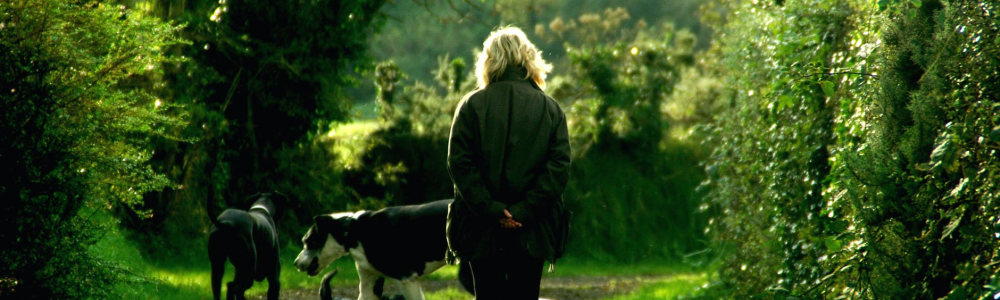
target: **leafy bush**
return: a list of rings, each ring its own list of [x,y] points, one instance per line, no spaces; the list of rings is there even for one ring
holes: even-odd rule
[[[877,3],[814,0],[765,2],[729,1],[722,3],[731,13],[719,40],[724,59],[720,61],[734,90],[733,104],[712,127],[715,150],[707,167],[710,177],[704,184],[710,190],[704,208],[714,214],[707,229],[719,259],[721,280],[704,294],[709,297],[782,299],[791,298],[934,299],[981,299],[996,296],[997,214],[996,198],[997,166],[997,74],[998,32],[991,2],[881,1]]]
[[[436,86],[431,86],[420,83],[405,87],[399,84],[404,76],[393,62],[380,63],[376,72],[376,84],[379,88],[378,100],[380,113],[379,126],[359,141],[342,140],[335,141],[334,148],[345,153],[342,171],[346,185],[351,187],[351,197],[339,207],[349,206],[355,203],[366,203],[388,205],[413,204],[454,197],[451,181],[446,169],[447,142],[453,112],[462,96],[474,86],[475,80],[465,66],[464,60],[442,57],[439,61]]]
[[[190,114],[190,125],[176,130],[177,135],[198,137],[197,142],[153,140],[156,151],[154,166],[178,184],[176,188],[146,195],[145,208],[153,215],[148,218],[128,218],[126,223],[140,239],[189,240],[201,236],[209,225],[205,202],[213,198],[212,207],[249,208],[246,197],[259,192],[278,190],[288,195],[293,204],[276,219],[285,236],[300,235],[301,220],[311,220],[311,208],[321,207],[339,197],[329,180],[340,175],[326,172],[329,164],[317,141],[334,125],[349,118],[345,88],[358,82],[355,72],[370,65],[367,52],[369,38],[377,32],[385,18],[379,11],[385,1],[286,1],[270,2],[232,0],[200,2],[153,1],[141,4],[151,15],[188,24],[181,33],[192,43],[168,49],[189,58],[186,62],[168,66],[164,78],[163,101],[183,107],[182,111]],[[150,241],[149,245],[173,246],[168,243]]]
[[[996,80],[1000,54],[1000,37],[995,15],[996,3],[924,1],[917,7],[906,5],[888,11],[892,21],[883,33],[884,49],[880,78],[867,113],[872,116],[865,138],[856,151],[845,156],[846,168],[850,169],[842,189],[857,210],[851,220],[861,228],[856,233],[865,246],[854,254],[856,258],[844,263],[857,266],[860,271],[846,272],[841,276],[869,276],[858,287],[880,297],[901,298],[945,298],[949,299],[994,298],[1000,291],[994,286],[1000,273],[992,263],[997,260],[999,206],[995,203],[1000,167],[996,153],[1000,145],[997,135],[1000,118],[1000,86]]]
[[[166,116],[161,112],[169,107],[152,95],[152,84],[159,76],[161,63],[177,61],[166,57],[161,51],[177,41],[176,28],[121,7],[60,1],[33,0],[0,3],[0,110],[7,116],[0,124],[0,171],[7,177],[0,185],[0,198],[4,199],[7,217],[0,218],[0,253],[0,296],[7,298],[114,298],[107,287],[118,282],[139,280],[128,268],[96,259],[88,252],[88,247],[96,242],[109,224],[90,219],[98,210],[115,209],[130,210],[141,205],[143,193],[160,190],[169,185],[169,181],[146,165],[152,153],[145,144],[154,136],[170,138],[169,131],[180,124],[180,119]]]
[[[564,196],[568,207],[575,212],[570,252],[584,257],[611,262],[636,262],[654,260],[680,261],[683,255],[703,248],[700,229],[704,223],[696,208],[700,194],[694,189],[705,174],[698,166],[705,154],[701,151],[700,136],[687,133],[678,134],[670,127],[686,125],[665,112],[671,103],[699,101],[674,92],[678,86],[690,87],[691,83],[704,79],[701,72],[693,72],[696,38],[687,30],[676,30],[669,24],[650,26],[640,19],[634,26],[618,27],[631,17],[624,8],[609,8],[599,13],[584,14],[575,20],[567,21],[556,18],[551,21],[543,36],[562,40],[572,66],[567,75],[554,78],[549,92],[558,100],[563,102],[571,132],[574,159],[571,181]],[[691,115],[685,112],[673,116],[684,118]],[[677,127],[682,132],[692,129]]]
[[[858,3],[838,1],[797,1],[781,7],[769,2],[754,3],[736,1],[728,4],[728,10],[741,12],[729,20],[720,39],[722,59],[734,104],[717,116],[711,127],[710,143],[716,147],[706,168],[710,177],[705,183],[709,193],[704,208],[713,215],[706,230],[713,238],[715,249],[721,258],[723,280],[735,287],[733,297],[741,298],[769,291],[788,291],[811,285],[824,276],[823,262],[838,250],[828,246],[825,239],[832,229],[841,227],[830,216],[824,197],[830,183],[831,157],[837,153],[835,130],[842,130],[835,121],[844,114],[850,116],[854,102],[851,94],[839,91],[841,87],[865,83],[866,77],[858,74],[838,75],[842,71],[848,71],[865,65],[864,53],[847,45],[866,42],[858,36]]]

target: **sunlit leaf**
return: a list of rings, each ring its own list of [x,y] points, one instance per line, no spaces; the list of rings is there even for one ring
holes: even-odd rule
[[[953,173],[958,169],[957,158],[958,148],[953,141],[954,134],[949,131],[945,131],[940,134],[935,141],[935,147],[931,154],[929,165],[933,169],[943,169]]]
[[[951,219],[949,223],[945,228],[940,239],[938,239],[942,241],[953,233],[958,227],[961,223],[966,207],[965,205],[962,205],[957,208],[948,212]]]
[[[947,300],[960,300],[969,299],[968,294],[964,286],[960,285],[955,285],[953,289],[948,294],[944,299]]]
[[[784,110],[785,108],[790,107],[794,104],[794,99],[792,96],[786,95],[780,95],[778,99],[778,103],[777,110],[780,111]]]
[[[822,80],[821,85],[823,91],[826,96],[831,97],[834,95],[834,83],[830,81],[823,81]]]
[[[842,249],[842,242],[833,237],[828,237],[824,239],[824,243],[826,247],[828,253],[839,251]]]
[[[949,204],[952,204],[960,198],[964,193],[966,187],[969,181],[969,178],[962,178],[957,186],[951,190],[945,198],[949,200]]]

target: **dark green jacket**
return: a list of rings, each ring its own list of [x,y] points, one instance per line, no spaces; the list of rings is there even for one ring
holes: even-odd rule
[[[501,246],[511,247],[510,240],[533,257],[553,261],[560,256],[564,243],[560,233],[564,212],[562,194],[567,184],[571,160],[569,138],[565,115],[555,100],[545,94],[533,81],[525,79],[525,70],[520,68],[508,70],[495,82],[464,97],[455,112],[449,140],[448,169],[455,188],[455,199],[449,210],[447,229],[450,262],[455,263],[454,258],[473,259],[495,255]],[[524,226],[517,229],[501,229],[499,221],[505,208]],[[508,234],[508,242],[505,246],[497,242],[500,234]]]

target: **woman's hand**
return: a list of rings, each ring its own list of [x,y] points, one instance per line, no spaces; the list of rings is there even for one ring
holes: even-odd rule
[[[522,224],[513,219],[513,217],[508,210],[505,209],[504,212],[505,218],[501,218],[500,221],[499,219],[501,227],[509,229],[514,229],[522,227]]]

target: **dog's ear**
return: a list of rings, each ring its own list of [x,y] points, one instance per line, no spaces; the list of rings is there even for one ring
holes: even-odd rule
[[[334,231],[339,232],[346,232],[353,220],[353,217],[335,217],[331,215],[316,215],[314,218],[314,222],[319,229],[328,232]]]
[[[277,191],[272,191],[274,192],[266,193],[262,194],[262,197],[267,197],[270,201],[274,208],[278,211],[290,210],[294,210],[288,197],[284,194]]]
[[[288,196],[278,191],[275,191],[269,194],[271,194],[272,201],[273,201],[275,205],[284,207],[289,205],[290,202]]]
[[[315,226],[316,225],[318,229],[326,231],[327,230],[333,226],[332,223],[333,221],[331,216],[327,215],[317,215],[313,218]]]
[[[267,195],[267,193],[262,193],[258,192],[258,193],[252,195],[248,197],[243,201],[246,203],[254,203],[254,202],[261,197],[266,197]]]
[[[354,216],[344,215],[318,215],[314,217],[315,225],[319,232],[330,234],[342,245],[349,248],[354,247],[355,242],[350,233],[350,227],[355,220]]]

